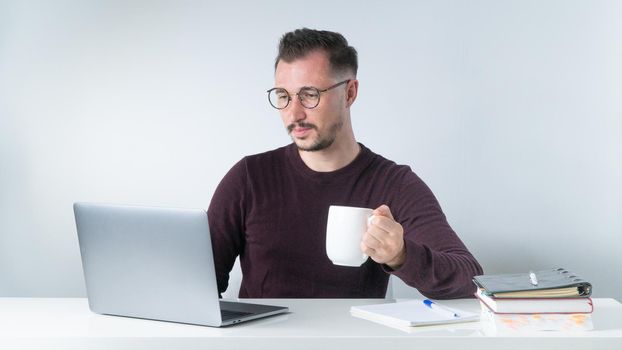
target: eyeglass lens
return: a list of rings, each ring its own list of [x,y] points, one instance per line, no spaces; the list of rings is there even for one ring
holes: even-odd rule
[[[304,87],[296,94],[300,101],[302,105],[306,108],[313,108],[317,106],[319,102],[320,93],[318,89],[311,87]],[[274,108],[281,109],[286,108],[291,99],[291,98],[287,90],[278,88],[270,91],[269,96],[269,101]]]

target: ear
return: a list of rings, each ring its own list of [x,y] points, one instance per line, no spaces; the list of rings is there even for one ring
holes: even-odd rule
[[[347,84],[346,97],[346,108],[348,108],[353,104],[356,99],[358,93],[358,89],[359,83],[357,79],[353,79]]]

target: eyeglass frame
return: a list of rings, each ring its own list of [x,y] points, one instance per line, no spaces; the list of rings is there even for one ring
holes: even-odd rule
[[[322,90],[312,86],[305,86],[301,87],[299,91],[293,95],[297,96],[302,106],[307,109],[314,109],[319,105],[320,101],[321,93],[323,93],[333,89],[341,85],[346,84],[354,79],[347,79]],[[288,107],[292,99],[290,92],[283,88],[278,87],[274,87],[268,90],[267,89],[268,101],[272,107],[278,110],[282,110]],[[286,92],[288,97],[288,100],[284,107],[279,108],[275,106],[272,102],[270,98],[270,93],[276,89],[280,89]],[[300,95],[300,93],[305,89],[315,89],[318,93],[318,97],[316,105],[312,107],[305,106]]]

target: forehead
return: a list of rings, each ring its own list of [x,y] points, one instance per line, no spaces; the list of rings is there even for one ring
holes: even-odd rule
[[[304,86],[320,86],[331,82],[333,77],[331,73],[329,60],[326,54],[320,51],[314,51],[303,57],[295,60],[291,62],[279,61],[275,73],[275,80],[276,86],[291,88],[298,88]]]

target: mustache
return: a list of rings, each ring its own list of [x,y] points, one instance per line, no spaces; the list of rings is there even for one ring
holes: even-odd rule
[[[317,127],[314,124],[302,122],[298,122],[300,123],[293,123],[289,125],[288,125],[287,129],[288,133],[291,133],[293,129],[297,127],[304,128],[309,128],[316,129],[317,131]]]

